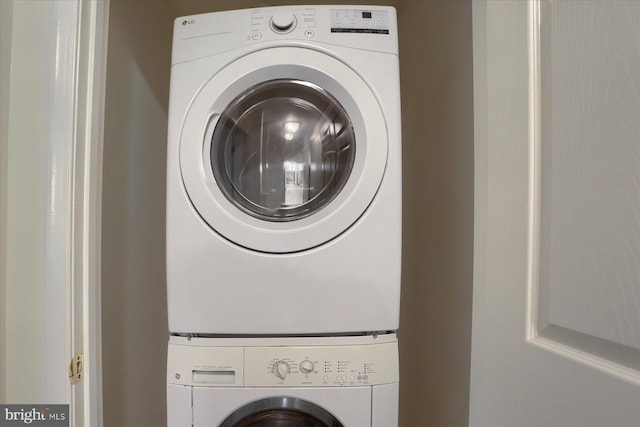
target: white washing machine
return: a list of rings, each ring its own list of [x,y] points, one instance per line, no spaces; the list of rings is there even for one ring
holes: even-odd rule
[[[169,329],[174,334],[330,334],[397,330],[399,318],[401,244],[401,137],[397,26],[395,10],[391,7],[333,6],[286,6],[213,13],[178,18],[174,25],[169,118],[167,202],[167,262]]]
[[[212,339],[171,337],[168,354],[168,427],[232,427],[267,426],[290,427],[397,427],[398,405],[398,363],[395,333],[381,336],[322,338],[278,338],[248,339],[234,338]]]

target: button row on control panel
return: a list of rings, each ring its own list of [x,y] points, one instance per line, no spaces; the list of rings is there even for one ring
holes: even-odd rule
[[[260,40],[262,37],[262,33],[259,31],[254,31],[251,36],[253,40]],[[309,29],[305,30],[304,34],[307,38],[311,38],[314,37],[315,33],[313,29]]]
[[[354,375],[348,376],[344,375],[346,376],[337,375],[336,378],[337,381],[345,382],[350,381],[354,382],[357,378],[357,380],[362,381],[362,380],[367,381],[368,379],[368,375],[360,375],[356,376]],[[328,381],[330,377],[326,376],[323,379],[326,381]]]

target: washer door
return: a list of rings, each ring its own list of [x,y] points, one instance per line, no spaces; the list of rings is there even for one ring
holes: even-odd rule
[[[342,423],[324,409],[308,401],[293,397],[271,397],[249,403],[235,411],[222,422],[219,427],[344,427]]]
[[[371,203],[381,183],[386,165],[388,137],[384,117],[374,94],[360,76],[342,62],[326,54],[309,49],[288,47],[268,49],[249,54],[229,64],[207,82],[196,95],[186,114],[180,138],[180,165],[184,186],[194,208],[210,227],[225,238],[246,248],[269,253],[290,253],[312,248],[334,239],[357,221]]]

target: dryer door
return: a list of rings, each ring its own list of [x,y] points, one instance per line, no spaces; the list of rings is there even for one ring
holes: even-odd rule
[[[252,402],[236,410],[221,423],[219,427],[344,427],[342,423],[326,410],[308,401],[293,397],[271,397]]]
[[[195,209],[210,227],[228,240],[247,248],[268,253],[290,253],[312,248],[334,239],[356,222],[372,202],[383,179],[387,156],[388,135],[382,110],[372,90],[356,72],[334,57],[310,49],[289,47],[267,49],[244,56],[231,63],[206,82],[193,100],[185,117],[180,139],[180,167],[185,190]]]
[[[343,188],[352,171],[356,149],[355,136],[351,120],[339,102],[321,87],[303,80],[278,79],[258,84],[239,94],[223,112],[213,131],[211,145],[211,165],[215,180],[227,199],[246,214],[267,221],[293,221],[312,215],[330,203]]]

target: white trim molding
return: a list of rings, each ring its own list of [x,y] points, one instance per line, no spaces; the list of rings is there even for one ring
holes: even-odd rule
[[[72,397],[72,418],[74,426],[102,426],[101,328],[101,304],[100,291],[102,167],[102,163],[109,7],[109,0],[94,0],[88,1],[76,0],[77,18],[74,80],[75,86],[73,139],[74,143],[74,152],[72,185],[73,189],[73,268],[72,301],[73,324],[72,333],[72,354],[84,353],[84,385],[80,388],[75,388]]]
[[[101,171],[109,1],[105,0],[69,0],[50,2],[29,0],[13,1],[1,1],[2,63],[0,109],[0,314],[0,402],[5,403],[70,403],[72,426],[102,426],[100,303],[100,253]],[[72,387],[68,375],[71,356],[84,353],[84,378]]]

